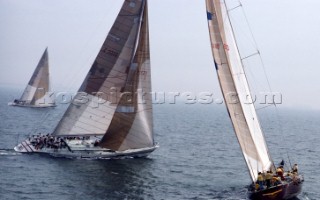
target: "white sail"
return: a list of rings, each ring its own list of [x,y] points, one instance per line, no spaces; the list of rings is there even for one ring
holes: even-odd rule
[[[241,148],[253,181],[256,181],[258,171],[268,171],[272,165],[272,161],[269,155],[263,132],[262,132],[256,112],[253,103],[249,104],[248,99],[252,99],[243,66],[235,39],[231,24],[229,18],[227,9],[224,1],[218,0],[206,0],[208,20],[212,51],[217,72],[221,88],[230,117]]]
[[[14,105],[30,107],[48,107],[55,106],[54,97],[53,93],[50,92],[49,68],[49,63],[48,52],[47,48],[46,48],[33,74],[20,99],[17,99],[10,105]]]
[[[104,136],[100,144],[101,147],[117,150],[122,150],[149,147],[153,146],[152,125],[151,86],[150,65],[148,27],[147,6],[146,0],[126,0],[123,5],[102,47],[78,93],[54,131],[54,135],[64,136],[99,135]],[[139,97],[139,90],[144,92],[143,97]],[[137,102],[139,98],[144,98],[144,103]]]

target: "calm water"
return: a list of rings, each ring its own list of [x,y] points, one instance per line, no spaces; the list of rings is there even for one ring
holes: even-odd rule
[[[154,110],[154,129],[156,141],[160,143],[160,148],[145,159],[109,160],[105,161],[60,159],[37,155],[25,155],[17,153],[11,150],[17,143],[32,133],[45,132],[51,131],[63,113],[65,106],[48,109],[36,109],[13,107],[7,106],[8,101],[12,100],[14,96],[18,97],[21,91],[0,88],[0,199],[50,199],[54,200],[71,199],[231,199],[246,199],[246,188],[250,182],[249,175],[232,128],[223,105],[155,105]],[[306,181],[300,199],[320,199],[318,189],[320,185],[319,161],[320,149],[320,112],[280,110],[278,118],[272,113],[264,111],[259,113],[262,117],[263,126],[271,153],[275,161],[279,162],[289,154],[291,162],[298,162],[300,170],[304,172]]]

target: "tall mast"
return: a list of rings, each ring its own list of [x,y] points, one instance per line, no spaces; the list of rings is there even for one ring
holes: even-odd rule
[[[272,161],[269,155],[268,150],[263,133],[261,129],[254,105],[252,103],[248,104],[246,99],[252,99],[248,84],[239,53],[225,3],[218,0],[206,0],[208,23],[209,28],[212,52],[217,73],[220,85],[231,121],[239,143],[250,174],[253,181],[257,180],[257,175],[259,171],[264,171],[269,170],[272,165]]]

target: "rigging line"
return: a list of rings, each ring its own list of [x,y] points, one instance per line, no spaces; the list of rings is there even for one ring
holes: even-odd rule
[[[252,80],[256,83],[260,83],[260,81],[257,81],[255,78],[255,77],[250,69],[249,61],[248,60],[245,64],[244,62],[245,60],[241,58],[241,62],[242,60],[244,67],[248,73],[249,71],[252,77]],[[249,42],[250,40],[252,47],[256,50],[253,52],[257,52],[261,53],[257,50],[255,43],[252,41],[252,37],[249,33],[249,37],[247,34],[244,34],[248,40]],[[242,29],[241,27],[237,27],[237,28],[240,34],[241,30],[244,32],[246,32],[249,30],[247,29]],[[233,19],[232,20],[236,21],[237,19],[231,16],[229,16]],[[254,87],[257,85],[250,85]],[[270,89],[265,90],[267,91]],[[239,56],[241,57],[241,55]]]
[[[228,17],[226,17],[230,24],[230,29],[231,27],[232,33],[234,34],[232,25],[230,20],[229,13],[228,14],[227,9],[225,5],[226,12],[226,16]],[[253,180],[255,179],[254,174],[252,174],[252,178]],[[253,167],[251,166],[247,163],[248,168]],[[240,54],[238,47],[236,47],[238,51],[238,54]],[[241,106],[241,109],[243,113],[243,106]],[[233,34],[233,37],[234,41],[235,40],[237,39],[235,38]],[[246,117],[243,118],[247,121]],[[253,139],[252,136],[249,138]],[[224,3],[226,6],[225,2],[224,0]],[[243,65],[242,61],[241,64]],[[255,143],[254,140],[253,143]],[[260,157],[261,156],[257,155],[258,156]],[[249,126],[248,128],[250,129]],[[259,160],[261,161],[260,158]],[[250,169],[249,170],[250,172]]]
[[[257,50],[259,53],[259,50],[256,39],[255,38],[251,27],[248,19],[244,9],[243,6],[241,6],[243,14],[250,32],[252,39]],[[266,72],[265,65],[263,61],[260,52],[259,54],[260,62],[261,62],[265,77],[266,77],[267,82],[270,92],[272,92],[271,85]],[[241,1],[239,0],[240,5],[241,3]]]
[[[226,12],[227,19],[230,25],[230,27],[232,31],[233,40],[234,40],[236,46],[237,52],[239,56],[239,58],[241,54],[240,55],[240,51],[237,45],[237,39],[234,33],[234,30],[233,26],[231,22],[230,16],[228,12]],[[243,60],[241,60],[241,57],[240,59],[241,61],[241,67],[243,71],[244,72],[243,66],[244,66]],[[227,9],[227,5],[225,0],[224,1],[226,11]],[[245,77],[246,81],[247,80],[246,75],[245,73],[242,73]],[[251,96],[250,94],[251,100],[252,101],[253,101]],[[241,105],[242,109],[244,108]],[[249,88],[249,85],[248,86]]]
[[[245,18],[245,20],[249,29],[252,39],[254,43],[254,45],[257,50],[257,52],[259,52],[258,48],[257,42],[256,41],[253,35],[253,33],[251,27],[250,27],[248,19],[244,11],[244,9],[242,5],[241,8],[242,6],[242,11]],[[266,78],[269,90],[272,91],[271,88],[270,82],[267,76],[266,70],[265,69],[265,65],[260,54],[261,53],[259,53],[259,57],[263,70],[265,77]],[[274,164],[274,163],[271,158],[270,155],[269,150],[268,152],[268,156],[271,162]],[[264,133],[262,131],[263,136],[265,137]],[[241,4],[240,0],[239,0],[239,4]],[[259,125],[261,128],[260,122]],[[265,141],[265,145],[267,146],[266,143]],[[241,61],[243,61],[242,59]]]
[[[80,76],[78,75],[85,72],[85,69],[88,73],[92,64],[88,64],[92,59],[92,57],[94,61],[93,55],[96,55],[96,50],[92,48],[91,52],[87,53],[90,55],[85,57],[87,57],[86,62],[84,62],[81,64],[76,64],[78,60],[72,62],[74,66],[79,66],[79,68],[80,69],[76,70],[76,73],[72,73],[66,80],[70,80],[70,78],[73,81],[66,81],[70,83],[68,84],[63,84],[69,86],[63,89],[65,90],[70,91],[72,91],[74,90],[75,87],[76,91],[81,87],[81,83],[80,86],[79,86],[74,83],[79,82],[76,77]],[[102,16],[102,17],[99,23],[92,29],[94,31],[92,31],[88,34],[89,36],[85,43],[83,44],[84,48],[82,48],[82,50],[79,51],[78,55],[82,56],[85,52],[83,49],[86,49],[92,39],[97,34],[98,30],[100,30],[102,26],[108,18],[110,14],[110,12],[106,12],[106,14]],[[113,3],[110,9],[111,10],[115,8],[117,4]],[[64,77],[66,77],[69,75],[67,74],[66,73]],[[90,68],[88,68],[88,65],[90,66]],[[99,49],[98,52],[100,49],[99,47]]]
[[[240,1],[239,2],[240,4],[239,5],[227,10],[229,12],[234,10],[240,7],[242,7],[242,5]]]
[[[232,30],[234,30],[234,29],[231,22],[228,11],[227,13],[228,19]],[[242,68],[242,70],[244,65],[243,61],[244,60],[240,60],[241,62]],[[271,157],[270,157],[268,149],[267,150],[268,156],[270,161],[271,161]],[[251,30],[249,26],[249,28],[252,36],[254,39],[253,34]],[[260,125],[259,121],[257,121],[260,128],[258,129],[261,129],[261,125]],[[261,132],[262,134],[265,139],[265,136],[262,130]],[[266,141],[264,141],[264,145],[267,147]],[[235,41],[236,43],[236,39],[235,35],[233,35]],[[240,56],[240,52],[238,48],[238,53]],[[248,21],[246,17],[246,19],[248,25]],[[240,4],[242,3],[239,0]],[[243,75],[246,77],[246,74]],[[260,159],[262,158],[259,155]],[[257,47],[256,43],[255,41],[255,44]],[[255,107],[253,104],[254,108],[255,110]],[[258,49],[257,51],[259,52]],[[234,34],[234,32],[232,33]],[[224,1],[225,3],[225,0]],[[249,85],[248,86],[249,88]]]
[[[279,124],[280,128],[280,133],[283,141],[285,141],[285,138],[283,132],[284,132],[283,130],[283,126]],[[284,148],[287,155],[288,160],[291,168],[292,169],[291,161],[290,158],[288,150],[288,148],[284,147],[286,148]],[[280,119],[280,116],[278,108],[276,104],[272,104],[276,107],[275,108],[277,119]],[[279,122],[280,124],[280,120],[276,120]]]
[[[236,44],[237,44],[236,38],[234,34],[234,29],[231,22],[229,14],[229,12],[226,12],[227,17],[227,21],[228,20],[233,34],[233,38]],[[267,147],[266,141],[264,139],[264,144],[266,148],[268,156],[270,162],[272,162],[272,161],[269,151]],[[261,131],[262,136],[263,134],[263,138],[266,138],[263,131],[262,130],[261,125],[259,121],[257,121],[259,128]],[[243,65],[244,65],[242,60],[240,58],[241,66],[242,64],[242,68],[243,70]],[[224,0],[225,8],[227,11],[226,2],[226,1]],[[237,46],[238,53],[240,57],[240,52]],[[251,135],[251,139],[252,138],[255,145],[255,141]],[[260,155],[258,155],[260,159],[260,161],[262,160]],[[246,75],[245,73],[244,75],[246,80],[247,80]],[[255,115],[256,115],[255,113],[251,111],[252,114]],[[247,17],[246,19],[247,23],[248,23]],[[270,88],[270,85],[268,81],[269,86]],[[242,109],[244,108],[241,105]],[[253,36],[252,32],[251,30],[251,33]],[[253,104],[254,108],[255,110],[255,107]],[[259,117],[257,116],[256,116],[257,118]],[[246,117],[245,119],[247,120]],[[249,85],[248,86],[249,88]],[[252,101],[252,98],[251,99]]]
[[[41,120],[39,124],[35,124],[33,128],[32,127],[31,132],[36,132],[37,132],[37,131],[39,127],[39,125],[43,125],[45,120],[48,118],[49,114],[49,111],[52,109],[47,109],[46,112],[45,112],[40,116],[42,120]],[[33,133],[35,134],[37,133]],[[29,134],[30,136],[30,133]]]
[[[256,111],[261,110],[274,105],[275,104],[271,104],[260,108],[255,109],[258,110]]]
[[[257,88],[260,88],[264,90],[262,91],[268,91],[267,85],[262,83],[262,81],[258,78],[260,77],[255,76],[255,71],[251,69],[252,67],[251,62],[250,64],[249,60],[242,60],[244,64],[244,69],[245,67],[246,72],[250,78],[250,82],[252,82],[255,84],[251,84],[251,87],[254,88],[253,91],[258,91],[259,89]],[[267,88],[265,89],[263,88]]]
[[[290,166],[290,171],[292,168],[292,166],[291,161],[287,150],[287,155]]]
[[[243,60],[244,60],[251,57],[256,55],[260,55],[259,49],[257,52],[247,56],[243,58],[240,59]]]
[[[45,115],[40,123],[42,126],[45,122],[46,121],[47,121],[49,117],[50,116],[55,113],[53,111],[53,109],[49,109],[51,110],[47,109],[49,110],[45,113]],[[51,129],[56,126],[56,122],[55,124],[51,124],[51,126],[49,128]],[[48,128],[44,127],[45,128],[47,129]],[[51,133],[51,130],[50,131]]]
[[[226,13],[226,17],[228,22],[229,22],[231,30],[232,30],[232,34],[234,41],[236,45],[237,51],[240,58],[240,53],[238,46],[237,48],[237,43],[236,38],[234,34],[234,29],[232,25],[229,13],[227,10],[227,8],[226,1],[224,0],[224,2]],[[242,106],[241,103],[240,103],[242,112],[244,116],[245,121],[247,121],[247,119],[243,112],[244,112],[243,104]],[[256,147],[255,141],[251,134],[250,135],[250,139],[251,137],[252,141]],[[243,61],[240,59],[241,65],[243,70]],[[258,159],[257,160],[261,161],[261,159],[260,155],[256,155],[258,156]],[[250,128],[248,125],[248,129],[250,130]],[[252,98],[251,96],[251,101],[253,101]],[[244,76],[246,76],[245,73]],[[252,114],[252,111],[251,112]]]

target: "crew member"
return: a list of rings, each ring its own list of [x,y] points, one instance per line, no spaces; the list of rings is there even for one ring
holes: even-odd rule
[[[260,187],[259,187],[261,191],[264,187],[263,186],[264,179],[261,172],[258,172],[258,183]]]
[[[298,166],[299,165],[295,164],[294,165],[292,168],[293,172],[294,172],[298,173]]]
[[[285,180],[285,179],[283,175],[283,169],[284,168],[278,167],[276,171],[277,175],[282,179],[280,180]]]
[[[265,174],[266,184],[267,188],[271,187],[272,174],[271,171],[267,171],[266,176]]]

